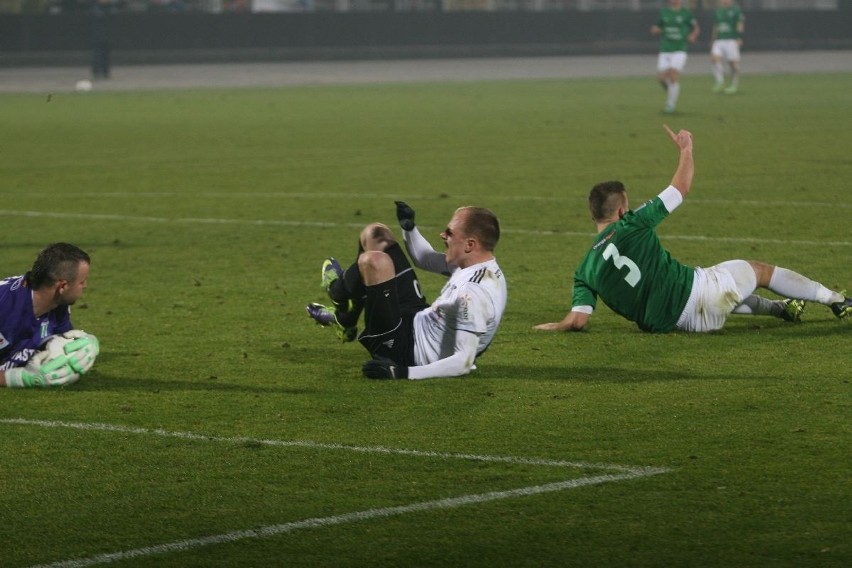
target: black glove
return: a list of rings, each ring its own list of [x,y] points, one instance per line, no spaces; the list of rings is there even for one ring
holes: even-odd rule
[[[401,228],[405,231],[410,231],[414,229],[415,225],[415,211],[403,201],[395,201],[397,208],[397,215]]]
[[[398,365],[390,359],[382,357],[379,358],[365,362],[362,366],[362,372],[366,377],[374,379],[404,379],[408,377],[408,366]]]

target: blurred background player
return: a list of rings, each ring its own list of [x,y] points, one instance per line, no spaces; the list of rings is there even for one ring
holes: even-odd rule
[[[662,8],[656,23],[651,29],[651,35],[660,36],[660,46],[657,65],[657,78],[667,94],[664,112],[671,113],[675,111],[680,92],[679,77],[685,66],[687,59],[687,44],[696,42],[700,32],[698,23],[691,11],[682,6],[682,0],[669,0],[669,6]]]
[[[52,335],[64,333],[74,329],[70,318],[70,308],[81,296],[87,285],[90,261],[89,255],[76,246],[66,243],[54,243],[41,251],[29,272],[22,276],[13,276],[0,281],[0,386],[15,387],[34,387],[63,386],[77,381],[80,375],[88,371],[99,351],[97,337],[87,334],[74,343],[75,352],[39,366],[29,365],[31,359]]]
[[[745,17],[738,5],[731,0],[719,0],[719,6],[714,13],[714,22],[712,33],[711,59],[715,84],[712,91],[718,93],[723,91],[727,94],[735,94],[738,89],[740,71],[739,66],[741,57],[742,35],[745,30]],[[726,63],[730,69],[730,81],[727,89],[725,85],[725,69]]]

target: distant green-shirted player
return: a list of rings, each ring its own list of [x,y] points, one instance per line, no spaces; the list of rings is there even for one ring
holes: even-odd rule
[[[737,92],[739,83],[740,70],[739,66],[741,58],[740,50],[743,42],[742,36],[745,30],[745,17],[740,7],[731,0],[720,0],[720,4],[714,13],[714,23],[712,35],[711,58],[715,83],[712,91],[733,94]],[[725,63],[730,67],[730,82],[726,88],[725,84]]]
[[[599,298],[615,312],[636,323],[643,331],[656,332],[684,331],[705,332],[721,329],[730,313],[774,316],[790,321],[798,321],[806,301],[826,304],[839,319],[852,315],[852,299],[788,269],[757,261],[731,260],[708,268],[690,267],[675,260],[662,245],[656,233],[656,227],[681,204],[690,189],[694,171],[691,134],[684,130],[674,133],[666,126],[666,130],[680,150],[679,163],[670,185],[656,197],[634,210],[630,210],[625,186],[619,181],[602,182],[594,187],[589,196],[589,205],[598,233],[574,275],[572,309],[561,321],[537,325],[536,329],[554,331],[581,330],[586,326]],[[772,300],[753,294],[757,287],[766,288],[788,299]]]
[[[696,42],[700,32],[698,22],[690,10],[682,6],[682,0],[669,0],[669,6],[663,8],[660,13],[656,24],[651,27],[651,34],[660,37],[660,46],[657,65],[657,78],[667,95],[664,111],[669,114],[675,111],[680,91],[679,77],[685,66],[687,59],[687,44]]]

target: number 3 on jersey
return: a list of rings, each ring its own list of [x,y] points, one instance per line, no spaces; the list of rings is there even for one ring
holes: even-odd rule
[[[628,272],[624,279],[631,287],[635,287],[639,282],[641,278],[641,271],[634,261],[627,257],[620,254],[616,246],[611,242],[603,252],[603,256],[604,260],[608,260],[612,259],[616,268],[620,269],[626,266],[628,268]]]

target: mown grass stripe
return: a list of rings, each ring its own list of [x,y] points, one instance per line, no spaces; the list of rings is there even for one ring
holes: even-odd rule
[[[189,224],[230,225],[269,226],[320,227],[332,228],[337,227],[362,228],[364,223],[341,223],[333,222],[247,219],[205,218],[174,218],[150,216],[133,216],[113,214],[89,214],[60,212],[0,210],[0,216],[15,217],[77,219],[103,221]],[[814,246],[820,247],[831,246],[852,246],[852,241],[829,241],[776,239],[741,237],[716,237],[697,235],[661,235],[662,240],[676,240],[693,241],[783,245]],[[570,237],[593,238],[595,234],[591,232],[559,231],[515,229],[507,228],[501,232],[508,234]],[[426,225],[421,229],[430,229]]]

